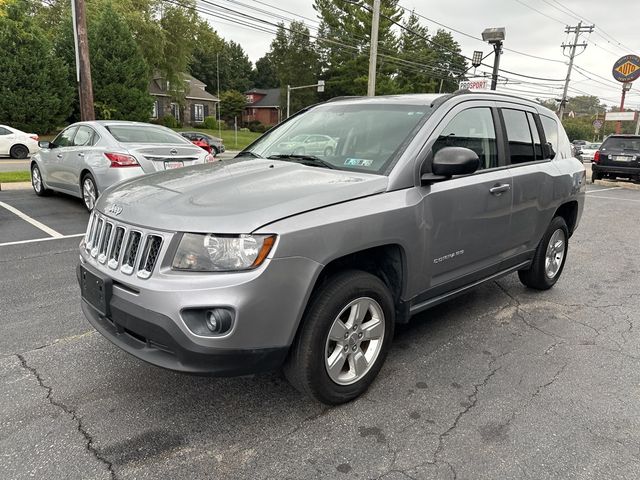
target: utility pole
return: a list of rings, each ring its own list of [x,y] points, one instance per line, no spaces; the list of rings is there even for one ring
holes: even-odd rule
[[[562,121],[567,101],[567,96],[570,79],[577,47],[587,47],[587,43],[578,43],[580,33],[591,33],[596,25],[582,26],[582,22],[580,21],[576,27],[567,26],[564,31],[569,34],[574,32],[575,34],[573,43],[569,44],[563,43],[561,46],[563,50],[570,47],[569,64],[562,97],[560,102],[559,117]]]
[[[85,0],[71,0],[74,34],[76,61],[76,77],[78,84],[80,115],[82,121],[95,120],[94,103],[93,96],[91,72],[87,31]]]
[[[378,40],[379,20],[380,16],[381,0],[374,0],[373,6],[371,34],[370,55],[369,64],[368,85],[367,96],[375,96],[377,61]]]
[[[221,138],[221,115],[220,108],[221,104],[220,93],[220,87],[219,82],[220,84],[219,69],[219,54],[220,53],[216,52],[216,71],[217,93],[218,100],[217,109],[217,119],[219,138]]]

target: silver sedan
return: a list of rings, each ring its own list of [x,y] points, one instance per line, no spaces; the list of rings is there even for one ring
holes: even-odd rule
[[[32,157],[31,166],[31,180],[35,193],[41,197],[54,190],[81,198],[88,210],[92,210],[98,195],[108,187],[123,180],[149,173],[191,165],[217,161],[214,157],[170,129],[161,126],[135,122],[115,121],[93,121],[76,123],[66,128],[51,142],[38,142],[41,150]]]

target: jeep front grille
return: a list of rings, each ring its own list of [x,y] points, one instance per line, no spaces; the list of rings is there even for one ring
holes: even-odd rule
[[[139,278],[146,279],[150,277],[158,261],[164,237],[160,234],[153,232],[145,232],[140,229],[116,222],[94,211],[90,218],[85,237],[85,247],[88,253],[100,263],[106,264],[113,270],[118,270],[127,275],[135,273]]]

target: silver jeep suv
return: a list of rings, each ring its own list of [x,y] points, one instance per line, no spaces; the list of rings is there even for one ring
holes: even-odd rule
[[[585,169],[581,162],[571,156],[571,145],[554,113],[528,100],[499,94],[462,92],[450,95],[420,95],[339,99],[305,109],[259,138],[233,160],[163,172],[130,180],[106,190],[99,199],[80,247],[78,272],[84,314],[97,330],[120,348],[151,364],[183,372],[220,375],[241,375],[283,367],[288,378],[298,389],[329,405],[349,401],[364,392],[377,375],[389,350],[396,324],[407,322],[411,316],[492,279],[515,272],[527,287],[544,290],[555,285],[566,262],[568,241],[578,224],[584,205]],[[298,135],[331,136],[336,147],[316,155],[280,149]]]

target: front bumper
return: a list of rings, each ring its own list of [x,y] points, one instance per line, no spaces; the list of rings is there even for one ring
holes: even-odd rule
[[[162,269],[146,280],[105,269],[81,248],[81,265],[90,272],[107,279],[113,285],[106,317],[83,299],[81,305],[84,314],[95,329],[117,346],[140,359],[157,366],[181,372],[222,376],[243,375],[271,370],[281,365],[285,358],[307,301],[309,290],[321,266],[315,262],[302,258],[271,259],[266,267],[253,271],[235,274],[207,274],[182,275]],[[235,313],[234,324],[229,332],[219,336],[204,337],[194,333],[188,328],[181,315],[184,309],[201,308],[206,306],[231,308]],[[76,272],[80,281],[80,264]]]

